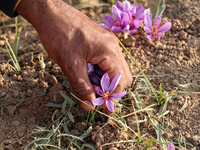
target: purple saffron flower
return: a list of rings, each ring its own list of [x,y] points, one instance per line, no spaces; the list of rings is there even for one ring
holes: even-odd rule
[[[169,143],[168,146],[168,150],[175,150],[175,148],[173,144],[171,143]],[[181,150],[180,148],[179,150]]]
[[[161,33],[166,32],[170,29],[172,24],[169,22],[166,23],[160,27],[161,23],[162,25],[161,19],[162,21],[161,17],[157,17],[154,21],[153,25],[152,27],[152,22],[150,16],[146,15],[144,19],[144,24],[145,22],[146,27],[144,26],[143,28],[146,33],[149,34],[147,37],[149,40],[154,40],[156,36],[157,37],[161,37],[164,35]]]
[[[126,93],[126,91],[115,94],[112,94],[113,90],[114,91],[118,84],[121,78],[121,74],[123,73],[119,72],[114,78],[111,83],[110,85],[110,79],[108,75],[108,73],[105,73],[102,78],[101,81],[101,86],[102,90],[97,86],[94,85],[94,89],[96,93],[100,96],[101,96],[101,97],[94,99],[92,102],[94,105],[99,106],[103,104],[104,102],[104,110],[107,105],[108,110],[112,112],[114,111],[114,102],[113,104],[112,99],[115,99],[123,97]]]
[[[116,6],[120,11],[121,12],[126,12],[129,16],[130,20],[129,21],[129,27],[130,25],[129,33],[133,34],[133,33],[137,32],[137,30],[140,26],[141,25],[143,24],[144,16],[148,15],[150,11],[150,9],[145,9],[145,11],[143,7],[144,6],[139,6],[139,7],[135,4],[130,5],[132,4],[130,2],[126,0],[124,3],[124,5],[119,1],[117,1],[115,5],[116,5]],[[142,11],[144,10],[144,12]]]
[[[175,148],[173,144],[171,143],[169,143],[168,146],[168,150],[175,150]]]
[[[100,78],[103,76],[104,72],[98,65],[92,65],[91,63],[87,63],[87,69],[89,77],[91,81],[92,82],[98,85],[100,84]]]
[[[120,32],[128,32],[129,30],[129,19],[130,19],[128,14],[124,12],[121,12],[114,4],[112,7],[112,13],[116,19],[115,20],[112,16],[108,15],[105,16],[104,19],[107,25],[106,25],[102,23],[98,25],[105,29],[109,31],[112,30],[112,31],[117,33]]]

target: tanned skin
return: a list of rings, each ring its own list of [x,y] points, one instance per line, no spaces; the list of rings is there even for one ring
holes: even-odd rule
[[[126,85],[130,84],[132,81],[131,72],[130,74],[129,68],[122,54],[117,38],[111,33],[103,29],[96,24],[92,21],[85,15],[79,11],[67,4],[61,0],[22,0],[16,8],[16,12],[26,19],[34,26],[38,33],[41,41],[45,49],[50,56],[61,68],[64,73],[67,77],[72,87],[74,94],[81,99],[94,108],[92,105],[91,101],[96,98],[94,90],[91,90],[93,87],[89,79],[87,72],[87,62],[94,64],[98,64],[100,68],[104,70],[110,76],[111,80],[115,77],[120,70],[122,73],[122,77],[119,84],[113,93],[117,93],[122,91]],[[86,111],[90,111],[90,107],[84,104],[85,103],[80,103],[82,108]]]

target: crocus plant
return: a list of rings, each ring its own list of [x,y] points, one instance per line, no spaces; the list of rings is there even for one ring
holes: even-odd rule
[[[116,19],[109,15],[106,15],[104,18],[107,25],[103,24],[104,23],[99,24],[101,27],[109,31],[110,30],[117,33],[120,32],[124,33],[125,32],[132,34],[137,32],[137,30],[143,22],[144,16],[148,14],[150,10],[151,9],[148,9],[143,12],[143,7],[141,6],[139,7],[135,4],[131,5],[130,2],[126,1],[125,1],[124,5],[119,1],[117,1],[115,5],[112,6],[112,13]]]
[[[112,99],[117,99],[123,97],[126,93],[126,91],[115,94],[112,94],[113,90],[114,91],[118,84],[121,78],[121,74],[123,73],[119,72],[113,79],[111,83],[110,82],[110,76],[109,78],[108,73],[105,73],[101,79],[101,86],[102,90],[97,86],[94,85],[94,89],[95,91],[100,97],[93,100],[92,103],[97,106],[99,106],[103,104],[104,104],[104,109],[107,105],[108,110],[112,112],[114,111],[114,102],[113,104]]]
[[[152,20],[151,22],[152,16],[152,14],[150,14],[150,10],[149,8],[144,10],[143,6],[138,6],[135,4],[130,5],[132,4],[129,1],[125,0],[124,4],[123,4],[119,1],[117,1],[115,5],[112,6],[112,13],[114,17],[110,16],[111,15],[106,15],[104,18],[106,24],[100,23],[102,24],[98,24],[103,28],[106,29],[106,30],[118,33],[121,32],[124,36],[128,34],[127,33],[133,34],[138,32],[138,28],[141,26],[145,26],[144,25],[148,26],[143,28],[146,33],[147,31],[148,36],[146,37],[150,40],[154,40],[156,36],[157,37],[161,37],[164,35],[161,33],[168,31],[171,27],[171,23],[169,22],[165,23],[164,25],[160,27],[161,23],[161,17],[157,17],[154,22],[153,27],[152,24]]]
[[[175,150],[175,148],[173,144],[171,143],[169,143],[168,146],[168,150]],[[181,150],[180,148],[179,150]]]
[[[175,148],[173,144],[171,143],[169,143],[168,146],[168,150],[175,150]]]
[[[156,36],[157,37],[161,37],[164,35],[161,33],[168,31],[171,27],[171,23],[169,22],[166,23],[161,26],[162,22],[160,21],[162,21],[161,17],[157,17],[154,21],[153,26],[152,23],[151,18],[149,16],[145,16],[144,21],[144,25],[145,23],[146,27],[144,26],[143,28],[146,33],[149,34],[147,37],[149,40],[154,40]]]

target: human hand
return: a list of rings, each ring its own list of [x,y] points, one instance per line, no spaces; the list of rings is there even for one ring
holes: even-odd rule
[[[122,71],[122,77],[117,87],[113,93],[117,93],[122,91],[125,86],[131,83],[132,79],[128,66],[123,56],[116,37],[111,33],[105,30],[100,27],[86,16],[74,8],[60,0],[42,0],[38,1],[32,0],[22,0],[15,11],[27,19],[35,27],[40,37],[42,43],[45,49],[50,56],[61,68],[64,73],[67,77],[72,87],[73,93],[82,100],[93,107],[91,101],[96,98],[95,93],[91,88],[93,88],[88,76],[87,69],[87,62],[94,64],[98,64],[101,69],[105,71],[109,75],[112,80],[118,72]],[[90,110],[89,106],[81,102],[81,107],[86,111]]]

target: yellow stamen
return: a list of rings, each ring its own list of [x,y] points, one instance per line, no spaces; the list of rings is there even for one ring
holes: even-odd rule
[[[152,30],[153,38],[155,37],[155,34],[157,34],[159,26],[163,23],[161,22],[157,27],[157,23],[156,22],[155,26],[152,26]]]
[[[106,102],[108,99],[109,95],[109,91],[108,90],[105,94],[104,92],[104,97],[102,98],[106,99],[104,101],[104,110],[106,107]]]
[[[107,98],[109,96],[109,92],[108,90],[105,94],[104,92],[104,98]]]

